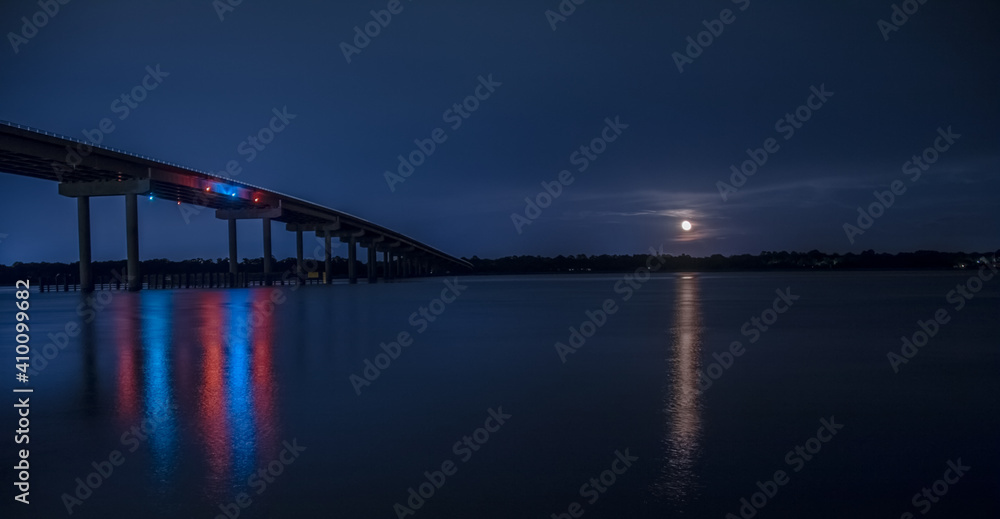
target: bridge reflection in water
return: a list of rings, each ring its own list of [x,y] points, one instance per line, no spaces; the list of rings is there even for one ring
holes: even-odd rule
[[[673,325],[671,329],[672,347],[669,359],[669,385],[664,394],[664,409],[667,420],[667,433],[664,440],[665,458],[663,473],[657,486],[658,493],[675,502],[686,502],[692,497],[698,483],[697,474],[694,467],[699,454],[701,431],[701,419],[697,369],[699,365],[702,345],[702,328],[698,275],[679,275],[676,279]]]
[[[138,304],[123,305],[116,321],[115,351],[117,356],[116,413],[119,426],[126,432],[134,427],[143,433],[122,442],[127,451],[138,445],[137,452],[149,452],[151,485],[164,495],[173,492],[178,475],[204,472],[206,498],[223,499],[245,488],[248,476],[276,455],[279,440],[276,407],[277,396],[272,364],[273,314],[267,290],[251,290],[188,292],[146,292],[137,294]],[[191,458],[176,452],[181,444],[203,449],[204,467],[177,467],[178,460]],[[196,315],[192,322],[181,322],[173,318],[175,314]]]

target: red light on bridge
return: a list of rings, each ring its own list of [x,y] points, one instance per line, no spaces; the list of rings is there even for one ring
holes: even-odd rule
[[[211,190],[211,188],[210,187],[206,187],[205,190],[207,192]]]
[[[257,202],[259,202],[259,197],[255,197],[254,200],[255,204]]]

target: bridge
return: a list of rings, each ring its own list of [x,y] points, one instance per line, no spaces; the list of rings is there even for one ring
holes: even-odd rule
[[[90,196],[123,196],[125,203],[127,258],[126,282],[129,290],[141,290],[139,250],[138,196],[199,208],[215,209],[215,217],[228,222],[230,276],[238,275],[237,220],[261,220],[263,237],[263,279],[265,284],[272,284],[271,228],[274,221],[284,223],[287,231],[296,233],[297,276],[301,280],[306,276],[303,255],[303,233],[314,233],[325,241],[325,284],[332,279],[331,240],[335,238],[348,244],[348,283],[357,283],[357,246],[367,249],[368,283],[375,283],[380,269],[384,280],[423,275],[452,268],[470,269],[472,264],[395,231],[350,214],[254,185],[198,170],[0,120],[0,171],[58,182],[58,194],[77,199],[81,290],[92,291],[94,286],[91,264]],[[381,269],[377,268],[379,251],[382,255]]]

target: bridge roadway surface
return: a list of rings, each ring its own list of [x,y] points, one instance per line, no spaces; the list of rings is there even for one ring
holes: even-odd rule
[[[271,278],[271,220],[285,223],[286,230],[297,233],[297,254],[299,275],[303,275],[302,232],[314,232],[325,239],[326,283],[331,282],[330,240],[335,237],[349,244],[349,282],[356,283],[356,244],[368,248],[369,282],[376,282],[376,252],[383,252],[382,278],[429,274],[431,270],[470,269],[471,264],[400,233],[350,214],[248,183],[112,148],[96,146],[84,141],[0,120],[0,172],[20,175],[58,182],[60,195],[77,198],[80,241],[80,283],[83,290],[94,289],[90,269],[90,224],[89,197],[94,196],[124,196],[126,203],[126,235],[128,255],[127,279],[130,291],[141,288],[138,251],[137,197],[142,196],[189,205],[192,213],[205,208],[216,209],[216,218],[229,220],[230,274],[237,274],[236,237],[236,221],[242,219],[259,219],[263,221],[264,251],[264,278],[269,285]]]

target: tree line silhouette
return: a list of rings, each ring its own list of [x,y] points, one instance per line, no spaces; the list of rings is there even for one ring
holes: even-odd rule
[[[706,257],[694,257],[684,254],[667,256],[661,271],[751,271],[774,270],[840,270],[863,269],[953,269],[973,266],[984,256],[988,262],[996,263],[1000,251],[980,253],[921,251],[892,254],[867,250],[861,253],[829,254],[814,250],[808,252],[764,251],[756,255],[746,254],[727,256],[716,254]],[[511,256],[494,259],[464,258],[473,263],[475,274],[505,274],[599,272],[624,272],[645,267],[648,254],[620,255],[579,255],[546,257],[538,256]]]
[[[829,254],[813,250],[808,252],[764,251],[757,255],[746,254],[727,256],[716,254],[706,257],[693,257],[686,254],[667,256],[661,271],[735,271],[889,269],[946,269],[978,267],[978,262],[985,257],[987,262],[995,264],[1000,256],[1000,250],[983,253],[921,251],[892,254],[867,250],[861,253]],[[546,273],[625,272],[645,267],[648,254],[616,255],[577,255],[552,257],[536,256],[510,256],[493,259],[465,258],[475,267],[470,274],[521,274]],[[180,261],[153,259],[140,262],[143,275],[209,274],[229,272],[229,258],[207,259],[197,258]],[[16,262],[9,266],[0,265],[0,284],[11,285],[18,279],[53,279],[58,275],[76,277],[79,271],[79,263],[28,263]],[[92,262],[93,276],[108,278],[125,270],[126,260]],[[239,272],[263,272],[263,258],[245,258],[239,265]],[[294,271],[297,260],[290,258],[272,261],[272,272]],[[332,261],[334,278],[347,277],[347,258],[334,257]],[[365,263],[358,261],[358,273],[366,272]],[[318,268],[322,272],[323,266],[320,261]]]

